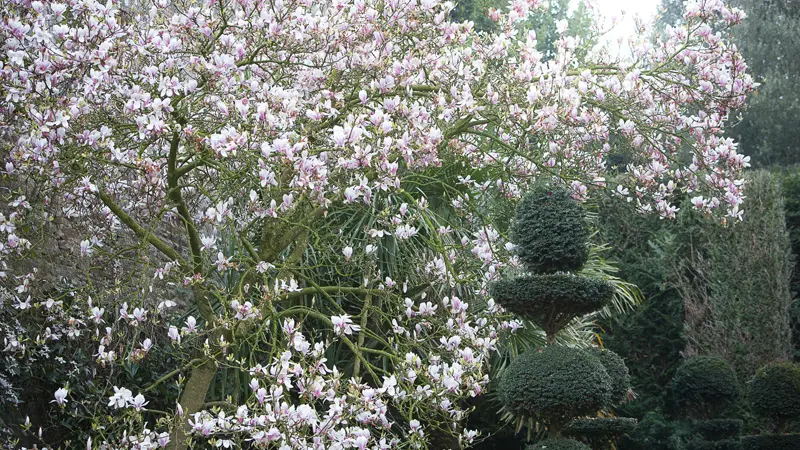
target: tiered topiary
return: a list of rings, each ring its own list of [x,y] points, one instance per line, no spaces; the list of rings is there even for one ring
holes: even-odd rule
[[[748,436],[742,439],[743,448],[758,450],[767,450],[778,449],[787,450],[800,449],[800,434],[783,434],[788,424],[792,421],[800,420],[800,366],[786,362],[768,365],[759,369],[752,379],[747,384],[747,398],[752,411],[755,415],[771,422],[775,427],[776,434],[767,434]]]
[[[622,401],[627,393],[629,381],[627,369],[619,356],[604,350],[587,350],[555,345],[556,335],[574,319],[602,308],[613,297],[612,287],[604,281],[576,274],[588,260],[587,238],[584,211],[563,186],[537,185],[520,202],[511,232],[520,261],[531,274],[496,282],[490,288],[491,296],[506,309],[531,321],[546,332],[548,346],[529,351],[512,361],[500,382],[500,397],[509,411],[518,417],[534,418],[548,426],[549,439],[536,444],[532,449],[575,450],[588,448],[579,442],[561,437],[562,427],[577,417],[592,415],[603,408]],[[602,428],[605,423],[598,422],[592,429]],[[616,429],[623,425],[609,425]]]
[[[719,418],[724,412],[737,403],[741,396],[741,392],[735,372],[723,358],[699,356],[688,359],[676,371],[672,387],[675,400],[681,408],[690,418],[695,419],[691,423],[691,436],[686,445],[687,450],[737,450],[739,446],[739,438],[742,428],[742,420]]]

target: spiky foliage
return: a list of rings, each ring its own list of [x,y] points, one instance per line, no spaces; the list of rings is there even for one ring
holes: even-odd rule
[[[559,271],[576,271],[582,268],[588,258],[588,249],[586,245],[588,234],[586,227],[584,210],[571,196],[565,187],[548,184],[538,184],[527,193],[518,206],[516,218],[512,228],[512,240],[517,246],[517,254],[528,270],[535,272],[553,273]]]
[[[499,387],[501,398],[508,409],[521,415],[538,417],[552,425],[557,425],[570,418],[593,413],[610,402],[612,389],[611,379],[598,359],[581,349],[551,345],[538,350],[531,350],[515,359],[506,370]]]

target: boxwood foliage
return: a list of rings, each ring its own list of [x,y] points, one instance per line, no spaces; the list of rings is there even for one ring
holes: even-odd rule
[[[743,421],[738,419],[713,419],[709,420],[693,421],[692,428],[693,433],[707,440],[714,441],[737,437],[741,434],[743,426]]]
[[[616,404],[624,401],[627,395],[628,390],[630,387],[630,376],[629,371],[625,364],[624,360],[617,354],[611,350],[595,347],[588,351],[598,358],[611,378],[612,382],[612,402]]]
[[[591,448],[577,441],[570,439],[546,439],[548,440],[541,441],[533,445],[527,446],[525,450],[592,450]]]
[[[692,417],[703,418],[719,416],[721,412],[733,405],[739,400],[741,393],[735,372],[725,360],[717,357],[698,356],[687,359],[677,370],[672,384],[674,397],[678,405],[682,408]]]
[[[592,414],[604,406],[608,405],[611,399],[611,379],[598,359],[581,349],[558,346],[547,346],[541,349],[532,349],[515,358],[508,366],[499,384],[499,397],[507,409],[517,414],[543,419],[547,421],[560,421],[579,416]]]
[[[490,293],[495,300],[509,311],[527,319],[544,329],[548,335],[555,335],[573,319],[597,310],[606,304],[613,296],[613,288],[603,280],[563,273],[543,275],[525,276],[494,282],[490,287]]]
[[[520,259],[530,271],[549,273],[560,271],[578,271],[588,259],[588,250],[586,243],[589,237],[585,222],[585,213],[581,205],[571,197],[566,187],[549,184],[537,184],[524,196],[517,208],[516,218],[511,227],[511,240],[517,245],[517,253]]]
[[[567,436],[572,437],[601,438],[616,438],[632,432],[636,429],[638,421],[633,418],[610,417],[608,418],[583,418],[574,420],[564,427],[562,433]]]
[[[784,435],[772,434],[762,434],[742,437],[740,442],[742,450],[800,450],[800,434],[788,434]]]
[[[761,417],[776,420],[780,422],[795,419],[800,419],[800,367],[790,363],[778,363],[762,367],[747,384],[747,397],[751,406],[752,412]]]
[[[740,441],[737,439],[728,439],[716,441],[711,441],[698,438],[694,438],[686,443],[685,448],[687,450],[741,450]],[[747,450],[751,450],[748,447]]]

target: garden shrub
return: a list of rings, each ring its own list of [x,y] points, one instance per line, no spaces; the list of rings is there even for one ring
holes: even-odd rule
[[[490,293],[496,301],[509,311],[524,317],[545,329],[546,332],[554,334],[576,317],[598,310],[610,300],[613,295],[613,291],[610,285],[602,280],[568,274],[560,273],[544,275],[524,276],[495,282],[490,287]]]
[[[742,450],[800,450],[800,434],[789,434],[785,435],[773,434],[762,434],[762,435],[743,436],[740,441]]]
[[[562,431],[564,435],[579,440],[588,444],[595,450],[611,448],[611,444],[616,442],[621,437],[629,434],[633,432],[637,425],[637,420],[632,418],[610,417],[608,418],[586,418],[573,420]]]
[[[573,420],[563,429],[563,434],[574,437],[595,437],[620,436],[632,432],[637,426],[637,420],[632,418],[609,417],[611,418],[586,418]]]
[[[500,396],[504,403],[511,411],[528,416],[536,416],[558,420],[593,413],[610,402],[612,389],[611,379],[598,359],[581,349],[558,346],[547,346],[543,348],[531,350],[514,359],[506,370],[500,384]]]
[[[627,450],[674,450],[682,446],[681,437],[689,432],[683,421],[671,421],[664,417],[660,412],[653,411],[645,414],[638,424],[635,430],[628,436],[623,436],[620,442],[619,448]]]
[[[742,433],[743,421],[738,419],[712,419],[693,422],[692,427],[693,433],[707,440],[713,441],[726,439],[738,436]]]
[[[612,403],[620,403],[624,401],[630,387],[630,378],[629,371],[625,364],[624,360],[617,354],[611,350],[598,348],[595,347],[588,350],[598,358],[611,378],[612,382]]]
[[[585,224],[585,214],[581,205],[573,199],[565,187],[548,184],[537,184],[525,195],[518,206],[516,219],[512,226],[512,240],[517,246],[517,253],[520,259],[530,271],[549,273],[560,271],[578,271],[588,259],[588,249],[586,245],[589,236]]]
[[[526,450],[592,450],[590,447],[577,441],[570,439],[548,439],[527,447]]]
[[[735,372],[723,358],[699,356],[688,359],[679,367],[673,380],[672,388],[676,402],[691,415],[698,417],[714,417],[737,402],[741,394]]]
[[[685,446],[686,450],[740,450],[740,443],[738,439],[727,439],[716,441],[712,441],[699,438],[694,438],[687,442]]]
[[[790,363],[777,363],[760,368],[756,374],[747,384],[747,396],[752,412],[758,416],[775,420],[781,429],[786,421],[800,418],[800,367]]]

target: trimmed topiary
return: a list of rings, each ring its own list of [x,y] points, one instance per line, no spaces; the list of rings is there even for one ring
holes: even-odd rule
[[[517,248],[517,253],[520,259],[530,271],[549,273],[560,271],[576,271],[583,267],[588,258],[588,249],[586,245],[588,234],[585,223],[585,213],[581,205],[573,199],[565,187],[546,184],[539,184],[525,195],[518,206],[515,220],[511,229],[511,237]]]
[[[548,439],[526,447],[526,450],[592,450],[590,447],[577,441],[570,439]]]
[[[717,441],[710,441],[698,438],[694,438],[685,444],[685,450],[738,450],[741,449],[739,439],[728,439]]]
[[[699,418],[714,417],[737,402],[741,395],[739,385],[734,370],[723,358],[699,356],[686,360],[677,370],[673,380],[672,388],[676,402],[691,415]]]
[[[563,429],[562,433],[566,436],[577,439],[590,445],[593,450],[600,450],[611,448],[613,444],[623,436],[631,434],[636,428],[637,424],[637,420],[632,418],[624,418],[612,417],[610,418],[586,418],[573,420]]]
[[[573,420],[563,430],[563,434],[571,437],[602,438],[615,438],[633,432],[637,426],[638,421],[633,418],[609,417],[611,418],[585,418]]]
[[[790,363],[778,363],[762,367],[747,384],[747,396],[753,413],[761,417],[774,420],[778,423],[779,429],[783,429],[786,421],[800,418],[800,367]]]
[[[761,435],[745,436],[741,438],[740,445],[742,450],[800,450],[800,434],[777,435],[773,434],[765,434]]]
[[[608,283],[602,280],[568,274],[550,274],[546,275],[527,276],[497,281],[490,286],[490,293],[495,300],[506,309],[531,321],[544,329],[548,336],[554,336],[574,318],[596,311],[606,304],[613,297],[613,289]]]
[[[551,424],[559,424],[572,417],[591,414],[608,404],[611,398],[611,379],[598,359],[581,349],[558,346],[548,346],[541,349],[533,349],[514,359],[505,371],[499,386],[499,395],[501,400],[509,410],[516,414],[544,419]]]
[[[713,441],[717,441],[735,437],[741,435],[743,425],[743,421],[738,419],[710,419],[712,420],[695,421],[692,425],[692,432],[702,437],[707,440]]]
[[[595,347],[588,350],[598,358],[611,378],[612,382],[612,404],[620,403],[625,400],[630,384],[630,376],[629,371],[625,364],[623,359],[617,354],[607,349]]]

